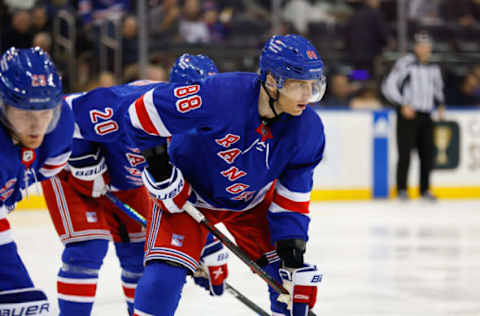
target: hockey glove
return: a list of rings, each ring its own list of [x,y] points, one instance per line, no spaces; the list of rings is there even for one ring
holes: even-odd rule
[[[68,162],[67,170],[69,170],[71,174],[68,181],[76,191],[86,196],[97,198],[106,193],[109,180],[108,174],[106,173],[107,167],[104,157],[100,155],[99,151],[94,155],[86,155],[82,157],[71,157]]]
[[[322,274],[319,273],[316,266],[305,264],[304,267],[295,269],[293,268],[280,268],[279,273],[283,283],[283,286],[289,291],[290,295],[281,294],[277,300],[286,304],[291,316],[303,316],[308,314],[308,311],[314,307],[316,301],[317,291],[317,285],[322,281]]]
[[[227,262],[229,254],[220,242],[215,242],[205,246],[201,257],[200,266],[193,276],[196,284],[206,289],[213,296],[219,296],[223,294],[225,286],[225,281],[228,275],[228,269]]]
[[[145,168],[142,173],[142,179],[145,186],[153,198],[155,203],[163,210],[172,213],[179,213],[183,211],[182,209],[191,194],[191,187],[189,183],[184,180],[181,170],[171,164],[165,146],[158,146],[158,147],[142,152],[150,167]]]

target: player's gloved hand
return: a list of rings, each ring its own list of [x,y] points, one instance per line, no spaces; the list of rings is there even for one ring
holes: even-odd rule
[[[322,274],[319,273],[316,266],[304,263],[304,255],[306,247],[306,241],[299,239],[277,240],[277,252],[282,262],[282,266],[279,270],[279,274],[282,280],[284,287],[289,291],[290,295],[281,294],[277,300],[286,304],[291,316],[307,315],[308,311],[315,305],[317,293],[317,285],[322,281]]]
[[[213,296],[219,296],[223,294],[225,286],[225,281],[228,275],[228,270],[227,261],[229,256],[228,252],[219,241],[206,245],[201,256],[200,267],[194,274],[194,280],[196,284],[206,289]]]
[[[68,181],[78,192],[86,196],[97,198],[101,196],[107,192],[109,177],[107,173],[107,166],[105,162],[105,158],[97,153],[94,155],[87,155],[78,158],[72,157],[69,159],[67,168],[70,172],[71,176]]]
[[[315,304],[317,295],[317,285],[322,281],[322,274],[319,273],[316,266],[314,265],[305,264],[305,266],[301,268],[280,268],[279,273],[283,283],[283,286],[289,291],[290,295],[281,294],[277,300],[287,304],[287,310],[289,310],[291,316],[302,316],[307,315],[309,310],[313,308]]]
[[[143,152],[142,153],[147,160],[149,166],[142,171],[142,179],[145,186],[153,198],[155,203],[163,210],[172,213],[178,213],[183,211],[182,209],[191,194],[191,187],[189,183],[184,180],[181,170],[177,168],[170,163],[166,149],[163,145]]]

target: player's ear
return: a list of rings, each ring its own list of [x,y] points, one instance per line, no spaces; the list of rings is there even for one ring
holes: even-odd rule
[[[276,81],[272,74],[268,73],[266,77],[266,81],[265,86],[272,92],[276,91],[277,88]]]

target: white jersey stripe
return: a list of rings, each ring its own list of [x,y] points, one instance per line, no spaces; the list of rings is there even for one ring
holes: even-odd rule
[[[309,215],[304,213],[301,213],[293,211],[283,208],[274,202],[272,202],[269,207],[269,212],[274,213],[295,213],[304,215],[308,217],[309,217]]]
[[[284,186],[278,181],[277,181],[275,189],[277,194],[278,194],[290,200],[297,202],[306,202],[310,201],[310,192],[295,192],[290,190]]]
[[[145,95],[144,93],[143,99],[146,111],[147,111],[149,117],[155,128],[160,136],[165,137],[170,137],[171,135],[170,131],[167,129],[154,105],[153,100],[153,93],[154,89],[149,90]]]
[[[135,109],[135,102],[129,106],[129,107],[128,111],[130,119],[132,126],[133,126],[138,129],[143,130],[143,129]]]

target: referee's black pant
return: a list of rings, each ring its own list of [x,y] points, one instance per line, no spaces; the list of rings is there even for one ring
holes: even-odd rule
[[[414,119],[409,120],[404,117],[399,110],[397,112],[397,143],[399,156],[398,160],[396,178],[398,191],[407,189],[407,177],[410,164],[411,151],[415,147],[418,151],[420,162],[420,193],[422,194],[429,190],[430,184],[430,175],[433,164],[433,122],[429,113],[416,112]]]

